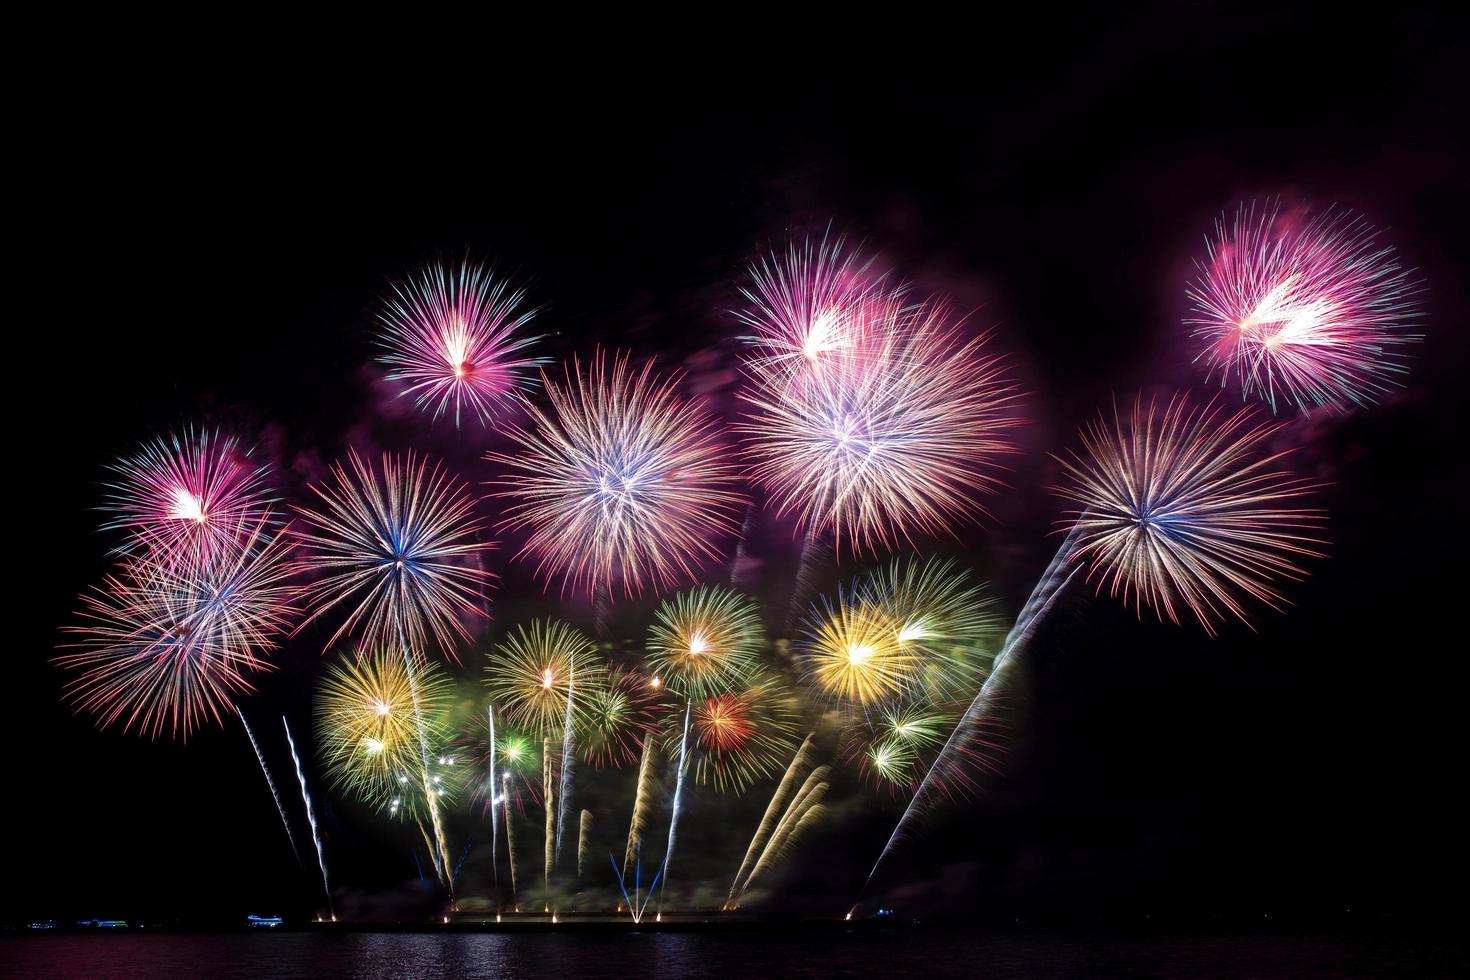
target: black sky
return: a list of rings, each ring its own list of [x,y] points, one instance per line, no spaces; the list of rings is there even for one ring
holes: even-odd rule
[[[1295,608],[1209,640],[1199,630],[1144,623],[1106,601],[1077,598],[1037,638],[1004,775],[915,847],[886,894],[909,907],[1008,916],[1163,910],[1199,915],[1356,907],[1414,915],[1463,901],[1463,650],[1465,270],[1465,36],[1436,11],[1380,9],[1371,20],[1287,6],[1249,16],[1230,4],[988,25],[970,44],[909,45],[875,27],[866,40],[709,58],[549,52],[520,74],[501,62],[448,78],[389,69],[369,55],[307,81],[250,55],[172,63],[95,50],[83,73],[24,110],[31,178],[12,189],[28,219],[12,375],[12,517],[19,535],[3,744],[10,750],[5,915],[208,915],[311,905],[311,883],[286,853],[270,800],[237,730],[206,734],[186,746],[97,731],[60,703],[61,677],[47,660],[78,593],[106,570],[108,540],[94,531],[102,465],[154,432],[197,418],[232,421],[268,433],[273,452],[300,473],[349,444],[407,446],[408,417],[381,418],[369,310],[387,278],[438,254],[490,256],[528,277],[556,356],[608,344],[687,366],[719,361],[736,326],[725,313],[741,261],[794,226],[834,225],[866,241],[920,287],[947,293],[1008,350],[1029,391],[1025,451],[990,523],[941,548],[966,555],[1014,612],[1052,549],[1049,453],[1066,447],[1077,424],[1140,387],[1196,384],[1178,329],[1189,262],[1218,211],[1257,194],[1357,208],[1382,227],[1427,283],[1428,326],[1406,390],[1386,404],[1318,427],[1299,465],[1329,482],[1331,554],[1293,594]],[[853,894],[895,815],[875,804],[812,844],[789,882],[789,908],[824,912]],[[368,814],[332,805],[326,823],[339,881],[388,890],[413,867]],[[319,647],[292,646],[257,701],[264,722],[285,711],[303,731]],[[416,438],[480,482],[478,433]],[[505,568],[497,625],[543,603],[524,573]],[[716,847],[722,809],[698,810]],[[746,813],[728,838],[749,835]]]

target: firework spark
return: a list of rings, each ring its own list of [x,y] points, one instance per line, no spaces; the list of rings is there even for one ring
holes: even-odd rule
[[[1299,214],[1282,214],[1275,202],[1239,206],[1231,223],[1219,218],[1188,294],[1194,308],[1186,323],[1201,348],[1197,358],[1222,385],[1235,381],[1244,396],[1265,400],[1275,412],[1283,401],[1303,409],[1315,405],[1367,404],[1381,399],[1405,374],[1405,347],[1421,338],[1412,332],[1422,315],[1416,274],[1400,265],[1392,247],[1379,243],[1377,231],[1359,216],[1333,209],[1310,221]]]
[[[1070,559],[1087,562],[1089,579],[1141,612],[1145,604],[1175,623],[1186,607],[1212,635],[1218,622],[1231,616],[1247,622],[1246,596],[1278,610],[1286,601],[1277,589],[1276,580],[1304,577],[1297,559],[1320,555],[1322,513],[1299,505],[1313,485],[1273,467],[1285,454],[1269,454],[1263,447],[1277,428],[1256,423],[1250,407],[1226,414],[1213,402],[1199,409],[1178,395],[1164,405],[1138,398],[1129,417],[1091,423],[1082,433],[1083,452],[1059,459],[1068,483],[1058,491],[1078,507],[1069,517],[1079,531]]]
[[[441,264],[428,265],[406,281],[395,282],[378,316],[383,328],[381,362],[389,367],[388,379],[407,383],[403,393],[414,396],[417,405],[437,418],[452,408],[457,427],[463,413],[471,413],[483,422],[501,413],[513,402],[513,394],[534,384],[534,368],[543,361],[527,353],[539,338],[525,334],[524,328],[536,311],[522,308],[525,292],[514,288],[484,267],[464,261],[451,269]]]
[[[746,596],[721,586],[702,586],[674,596],[660,604],[649,636],[646,668],[668,691],[686,698],[701,698],[743,687],[757,667],[765,639],[757,606]]]
[[[339,604],[352,609],[328,641],[329,648],[345,635],[357,634],[359,649],[404,646],[406,656],[423,657],[431,636],[445,655],[454,658],[456,641],[471,637],[462,618],[483,615],[484,593],[493,576],[474,563],[493,544],[479,539],[484,526],[474,515],[474,499],[463,485],[424,457],[384,455],[377,469],[353,451],[344,465],[333,465],[328,483],[313,488],[319,499],[319,509],[298,508],[305,526],[296,532],[309,551],[300,567],[320,576],[306,592],[314,607],[308,622]]]
[[[485,666],[485,682],[495,703],[501,705],[509,721],[537,737],[563,735],[569,704],[573,705],[572,726],[579,731],[587,727],[588,700],[583,694],[604,685],[606,671],[596,653],[596,646],[584,633],[561,621],[537,619],[526,626],[518,626],[494,647]],[[573,699],[574,683],[579,696]]]
[[[824,234],[819,241],[809,237],[791,240],[785,251],[762,256],[749,270],[748,283],[740,289],[746,305],[735,314],[752,332],[741,339],[753,349],[748,366],[779,384],[797,383],[821,372],[827,366],[861,356],[865,344],[863,311],[865,298],[883,285],[884,276],[873,271],[873,263],[847,247],[842,238]]]
[[[631,597],[649,584],[659,587],[695,577],[700,562],[721,558],[715,539],[734,531],[741,498],[736,491],[737,475],[718,439],[713,418],[675,393],[675,379],[655,379],[652,361],[633,371],[626,355],[609,358],[599,352],[586,371],[573,359],[562,384],[543,377],[550,408],[529,407],[531,426],[511,434],[521,448],[514,454],[489,453],[486,458],[509,468],[501,495],[512,499],[505,528],[530,532],[520,554],[533,556],[543,579],[561,578],[564,589],[619,589]]]
[[[153,549],[156,558],[165,554],[189,560],[199,557],[211,559],[237,550],[239,534],[252,532],[270,517],[273,494],[266,482],[268,469],[254,461],[237,438],[219,432],[190,428],[147,442],[138,452],[112,465],[103,508],[109,515],[102,526],[127,532],[130,541],[119,550],[134,551],[140,543]]]
[[[272,529],[270,514],[261,515],[248,530],[224,529],[237,544],[229,550],[208,550],[185,562],[173,554],[147,553],[127,559],[119,571],[105,577],[101,586],[83,595],[78,623],[63,629],[71,638],[55,661],[64,668],[79,672],[65,687],[66,698],[105,727],[120,723],[125,732],[135,729],[156,739],[166,729],[184,740],[204,722],[218,723],[237,697],[254,689],[248,675],[271,667],[267,659],[295,618],[295,589],[290,582],[290,542]]]
[[[794,746],[797,715],[794,700],[786,686],[770,672],[758,671],[740,689],[713,694],[690,701],[687,765],[698,785],[711,785],[718,791],[740,792],[757,779],[776,773]],[[683,714],[665,720],[665,744],[672,753],[673,747],[682,744]]]
[[[917,644],[899,642],[903,624],[877,605],[854,596],[821,606],[807,626],[801,655],[806,677],[819,693],[849,711],[866,711],[908,694],[918,687],[924,675],[925,659]]]
[[[647,737],[657,729],[656,709],[660,700],[656,689],[652,688],[646,676],[614,666],[608,672],[604,683],[583,690],[584,728],[580,736],[582,757],[588,764],[598,768],[616,768],[636,760]]]
[[[792,386],[767,372],[747,369],[748,385],[741,397],[749,406],[737,430],[743,435],[751,480],[769,493],[776,513],[794,513],[798,525],[810,535],[832,534],[837,545],[855,552],[878,551],[915,535],[946,532],[954,520],[984,515],[977,498],[996,489],[999,459],[1015,451],[1006,433],[1019,423],[1013,412],[1018,390],[1006,376],[1002,360],[985,352],[986,337],[963,342],[945,307],[935,303],[911,305],[892,293],[866,300],[862,313],[870,322],[863,356],[837,362],[802,385]]]
[[[366,803],[404,817],[420,812],[417,797],[422,780],[421,734],[437,759],[452,735],[446,714],[451,702],[451,682],[431,663],[421,664],[413,677],[400,654],[378,651],[362,656],[345,656],[330,668],[316,694],[316,732],[319,751],[329,777],[336,788],[348,791]],[[429,784],[445,791],[442,771],[430,776]]]

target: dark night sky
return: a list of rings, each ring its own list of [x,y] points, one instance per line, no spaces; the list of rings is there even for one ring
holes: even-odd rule
[[[1012,915],[1332,913],[1346,907],[1418,914],[1463,901],[1463,605],[1465,270],[1464,40],[1435,13],[1383,9],[1371,22],[1286,8],[1261,16],[1201,5],[1090,21],[1056,12],[1038,23],[990,26],[970,48],[893,52],[835,42],[799,74],[752,56],[655,66],[566,54],[587,75],[566,88],[495,69],[425,92],[406,80],[364,82],[372,58],[326,83],[299,86],[252,60],[179,74],[153,62],[120,62],[25,121],[35,128],[33,271],[11,288],[40,300],[15,333],[40,346],[12,363],[13,516],[21,536],[6,726],[9,846],[2,915],[216,915],[310,906],[312,882],[288,856],[269,796],[236,727],[182,745],[96,731],[62,705],[50,651],[79,591],[105,571],[108,540],[94,531],[102,465],[155,431],[196,418],[232,421],[271,433],[271,450],[290,467],[358,445],[429,447],[477,482],[489,477],[476,430],[408,439],[410,417],[383,418],[372,369],[370,308],[386,279],[430,257],[472,250],[528,275],[556,356],[606,343],[692,366],[729,354],[731,285],[745,257],[789,228],[836,222],[924,288],[946,292],[1009,351],[1029,391],[1025,451],[989,522],[937,547],[967,556],[1014,612],[1052,551],[1049,453],[1066,447],[1078,423],[1142,386],[1195,383],[1178,329],[1189,262],[1215,213],[1249,195],[1356,207],[1380,225],[1427,282],[1428,327],[1406,390],[1385,405],[1316,427],[1298,465],[1330,482],[1331,553],[1292,594],[1297,606],[1209,640],[1195,627],[1163,627],[1079,594],[1036,639],[1003,776],[913,848],[887,894],[907,907]],[[896,814],[875,801],[812,842],[788,880],[790,909],[830,912],[850,899]],[[413,871],[400,840],[359,809],[328,806],[328,853],[343,884],[388,890]],[[322,637],[288,647],[251,709],[265,723],[284,710],[303,731]],[[691,865],[719,872],[748,837],[752,813],[701,802]],[[504,568],[496,625],[545,603],[522,571]],[[630,610],[624,635],[641,636],[645,612]]]

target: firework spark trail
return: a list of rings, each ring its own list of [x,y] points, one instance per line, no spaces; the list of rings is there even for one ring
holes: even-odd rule
[[[563,728],[563,736],[556,833],[556,854],[558,861],[562,849],[571,779],[573,739],[573,711],[575,692],[574,668],[569,666],[567,692],[567,705]]]
[[[424,724],[417,675],[412,654],[404,639],[400,624],[400,642],[411,693],[421,757],[421,771],[427,806],[438,847],[438,853],[434,860],[442,881],[452,900],[453,890],[446,840],[439,810],[437,795],[433,787],[430,774],[428,739]]]
[[[830,766],[819,766],[810,773],[766,844],[759,859],[744,882],[741,891],[742,896],[749,886],[775,863],[789,854],[793,838],[799,828],[808,827],[826,811],[820,804],[830,786],[828,780]],[[815,810],[816,818],[809,820]]]
[[[825,566],[828,555],[828,545],[814,529],[808,528],[803,535],[803,539],[787,615],[785,632],[789,635],[793,632],[801,611],[816,588],[819,566]]]
[[[544,911],[549,911],[549,881],[555,862],[555,837],[556,815],[554,798],[555,794],[552,765],[551,743],[549,738],[544,738],[542,756],[544,808],[545,812],[544,835]]]
[[[1040,621],[1078,570],[1078,566],[1069,564],[1072,548],[1082,532],[1080,524],[1074,526],[1045,570],[1012,627],[987,679],[944,744],[934,762],[927,771],[865,881],[864,890],[871,884],[880,867],[917,816],[926,794],[942,767],[950,763],[958,745],[988,712],[1015,660]]]
[[[502,800],[505,810],[504,814],[510,881],[512,892],[512,906],[515,911],[519,912],[518,883],[517,866],[514,839],[513,824],[510,811],[510,773],[504,773],[502,780]]]
[[[587,858],[589,849],[591,828],[593,821],[593,813],[589,810],[584,809],[580,811],[577,865],[577,876],[579,884],[579,891],[585,879]]]
[[[663,881],[659,893],[658,913],[660,916],[667,882],[667,873],[674,850],[678,820],[681,809],[681,801],[687,758],[687,744],[692,706],[692,702],[686,702],[686,715],[683,728],[683,736],[681,740],[674,796],[671,811],[671,819],[665,855],[659,874]],[[650,895],[653,889],[650,885]]]
[[[303,770],[287,719],[282,715],[282,721],[291,755],[300,786],[316,852],[325,895],[332,920],[335,921],[335,915],[322,842],[319,833],[318,826]]]
[[[656,753],[654,737],[650,734],[644,737],[642,755],[640,763],[631,822],[622,870],[622,877],[626,877],[631,870],[642,840],[652,809],[652,783],[655,766]]]
[[[296,842],[281,798],[276,784],[268,768],[260,747],[252,730],[239,706],[235,704],[235,709],[246,732],[272,796],[295,857],[300,863],[300,857]]]
[[[491,851],[492,871],[497,894],[499,889],[498,866],[498,824],[495,801],[497,788],[495,777],[496,744],[495,729],[494,704],[487,706],[487,714],[489,738],[488,771],[488,784],[490,819],[492,831],[492,847]]]
[[[773,828],[789,796],[800,771],[804,770],[815,733],[808,734],[797,750],[771,799],[759,824],[731,886],[727,899],[727,908],[735,902],[747,873]]]

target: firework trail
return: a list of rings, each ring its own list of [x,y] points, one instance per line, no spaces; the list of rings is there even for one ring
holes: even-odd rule
[[[377,316],[384,329],[380,361],[389,367],[388,380],[407,382],[403,394],[414,396],[416,404],[437,419],[452,405],[457,428],[463,411],[473,413],[483,423],[512,405],[516,390],[532,387],[535,367],[544,361],[525,352],[541,338],[524,334],[523,328],[537,311],[520,309],[525,297],[523,290],[513,288],[482,266],[464,261],[451,270],[440,263],[426,266],[414,277],[394,284]]]
[[[567,695],[567,704],[563,728],[560,782],[558,793],[559,807],[557,813],[556,844],[556,853],[559,860],[562,847],[571,780],[573,737],[573,712],[575,693],[574,667],[568,672]]]
[[[514,840],[513,823],[510,810],[510,776],[507,772],[503,777],[502,782],[503,790],[502,795],[507,846],[509,872],[512,892],[512,904],[515,911],[519,912],[518,873]]]
[[[620,875],[624,879],[632,870],[632,866],[641,844],[653,808],[652,785],[656,764],[656,747],[653,735],[645,735],[643,742],[643,747],[625,856]]]
[[[1079,569],[1069,563],[1068,558],[1081,530],[1074,526],[1041,577],[1009,632],[990,674],[929,768],[865,881],[864,892],[898,841],[905,835],[926,801],[926,794],[973,729],[987,713],[1003,685],[1012,663],[1040,620]]]
[[[275,804],[292,849],[293,854],[299,863],[300,857],[290,824],[275,782],[268,768],[262,752],[253,732],[240,708],[237,704],[235,708],[253,749]]]
[[[550,738],[543,739],[543,794],[545,815],[544,836],[544,911],[549,912],[550,877],[554,869],[555,861],[555,835],[556,819],[554,779]]]
[[[495,775],[496,749],[495,720],[494,704],[487,706],[488,737],[487,780],[490,803],[489,809],[492,832],[492,871],[497,893],[499,889],[498,866],[498,825],[495,801],[497,787]]]
[[[287,719],[283,716],[282,721],[291,755],[300,786],[316,852],[325,895],[332,921],[336,919],[332,903],[332,898],[322,844],[315,815],[302,766],[291,733]]]
[[[126,531],[130,540],[118,550],[126,552],[148,549],[160,562],[175,558],[213,560],[238,548],[240,534],[273,523],[273,493],[267,485],[267,468],[249,460],[249,451],[234,436],[190,428],[147,442],[138,452],[111,465],[103,509],[108,515],[102,527]]]
[[[1209,378],[1218,374],[1222,387],[1234,381],[1244,397],[1264,399],[1275,413],[1281,400],[1304,410],[1315,405],[1369,404],[1399,385],[1406,368],[1404,347],[1422,338],[1411,332],[1422,315],[1419,283],[1414,272],[1400,266],[1393,248],[1377,242],[1378,233],[1362,218],[1334,208],[1309,221],[1300,213],[1282,215],[1277,202],[1240,204],[1231,223],[1218,218],[1195,282],[1186,290],[1194,310],[1187,320]]]
[[[600,587],[636,596],[647,584],[659,588],[696,577],[700,562],[722,557],[715,540],[738,530],[734,519],[742,502],[736,469],[718,438],[716,420],[695,403],[679,398],[674,387],[678,378],[656,379],[651,361],[635,372],[626,355],[609,358],[600,351],[585,371],[575,358],[567,367],[563,383],[542,376],[550,408],[527,405],[531,425],[510,435],[520,446],[514,454],[488,453],[486,458],[509,469],[498,495],[511,498],[504,529],[529,531],[518,557],[534,556],[537,575],[548,582],[557,577],[565,590],[596,592]]]
[[[667,873],[673,856],[678,819],[681,811],[682,791],[686,769],[688,736],[690,726],[691,708],[687,703],[683,729],[683,735],[680,742],[675,789],[672,805],[669,833],[664,858],[659,875],[662,879],[659,895],[658,915],[660,916],[667,882]]]
[[[730,888],[725,908],[733,908],[748,872],[772,830],[790,795],[800,772],[805,769],[814,737],[813,733],[807,735],[799,747],[771,799],[759,824]]]
[[[920,534],[947,533],[953,520],[985,515],[977,499],[1000,485],[996,474],[1001,458],[1016,451],[1007,433],[1020,423],[1014,412],[1019,393],[1000,358],[985,352],[987,337],[964,341],[943,304],[909,304],[902,296],[890,293],[866,299],[861,313],[870,323],[861,357],[845,359],[793,386],[785,378],[746,364],[747,385],[740,396],[748,408],[735,430],[743,436],[749,479],[769,495],[769,505],[778,515],[793,513],[798,529],[815,537],[831,534],[837,552],[876,552]]]
[[[826,811],[821,802],[829,788],[830,766],[819,766],[810,773],[773,832],[760,857],[741,886],[737,901],[755,880],[776,863],[788,856],[793,845],[801,835],[824,816]]]
[[[585,879],[587,858],[589,850],[591,828],[593,821],[593,813],[589,810],[584,809],[580,811],[577,862],[577,877],[579,884],[579,891]]]

